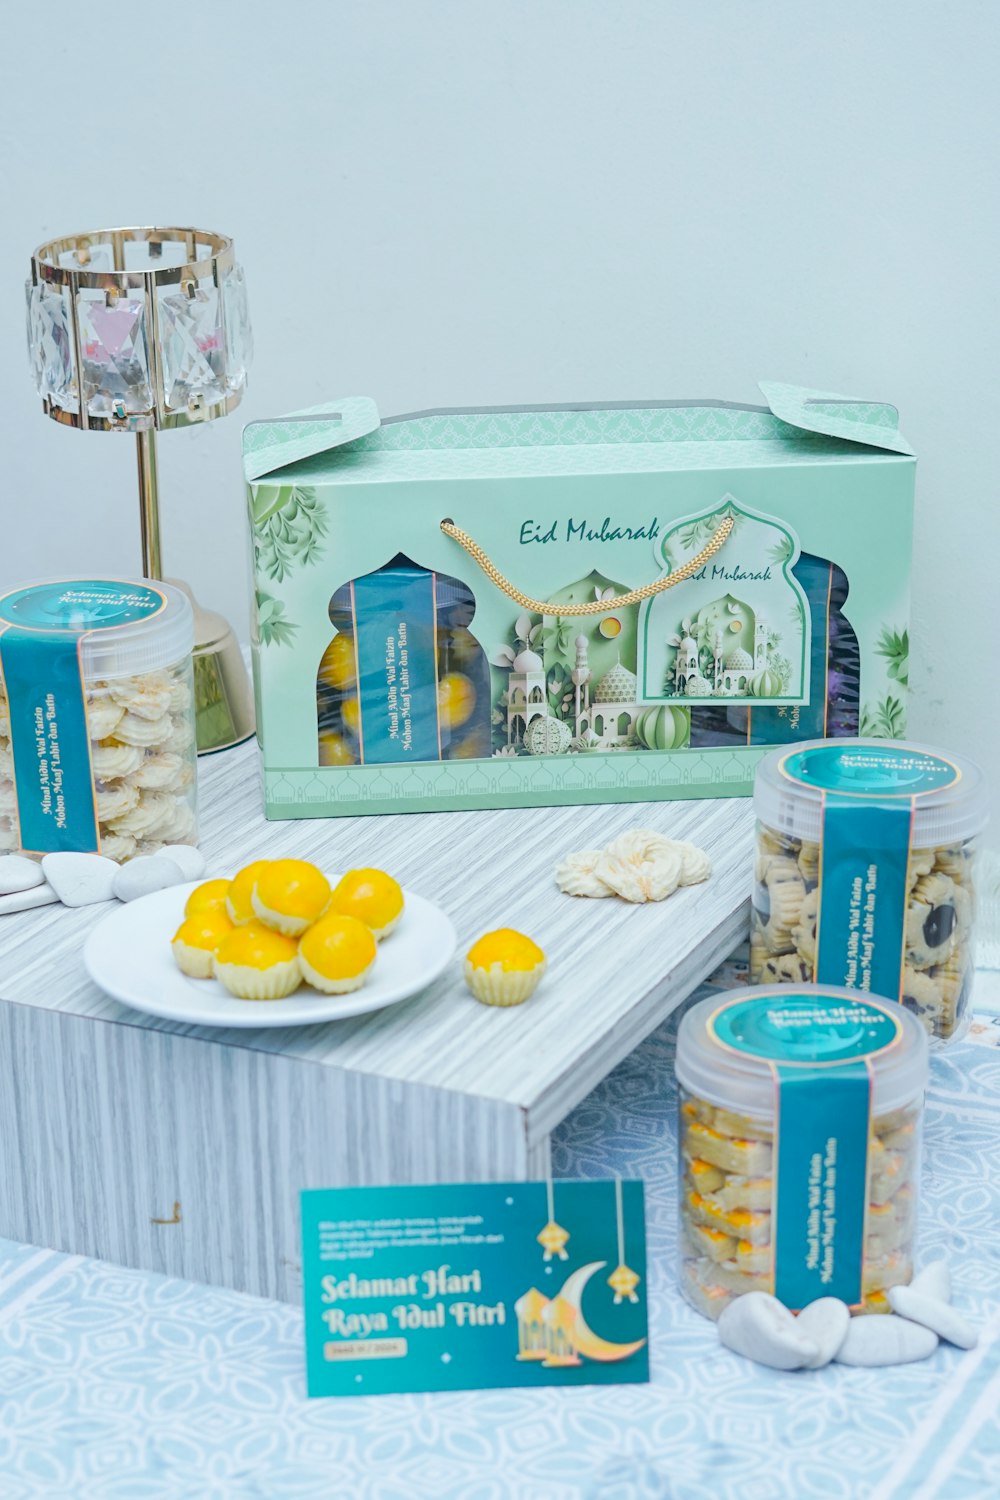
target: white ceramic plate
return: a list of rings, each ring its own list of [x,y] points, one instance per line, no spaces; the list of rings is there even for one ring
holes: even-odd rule
[[[275,1001],[247,1001],[233,998],[217,980],[193,980],[179,971],[171,953],[171,938],[182,920],[186,899],[201,881],[172,887],[118,907],[92,931],[84,947],[84,962],[91,979],[112,997],[149,1014],[191,1025],[252,1028],[307,1025],[368,1013],[399,1002],[421,992],[441,974],[451,959],[458,941],[451,920],[438,906],[406,890],[404,911],[398,926],[378,947],[378,956],[363,988],[348,994],[327,996],[305,985],[286,999]]]

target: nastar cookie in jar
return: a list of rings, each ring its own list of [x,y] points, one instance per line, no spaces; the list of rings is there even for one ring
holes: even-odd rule
[[[804,985],[729,992],[702,1000],[683,1017],[678,1038],[679,1134],[680,1286],[686,1299],[714,1320],[735,1296],[765,1290],[796,1311],[822,1296],[834,1296],[858,1311],[887,1311],[886,1289],[911,1279],[919,1181],[920,1127],[927,1074],[927,1034],[902,1005],[831,987]]]
[[[774,751],[757,768],[754,800],[758,821],[751,923],[750,982],[836,984],[899,1001],[919,1018],[934,1041],[944,1042],[962,1034],[968,1025],[973,959],[976,847],[988,819],[988,799],[981,771],[964,757],[909,744],[874,740],[815,741]]]
[[[0,596],[0,846],[42,854],[60,851],[95,852],[120,861],[159,850],[163,845],[197,842],[194,710],[192,670],[193,613],[185,594],[163,582],[146,580],[68,579],[30,585]]]

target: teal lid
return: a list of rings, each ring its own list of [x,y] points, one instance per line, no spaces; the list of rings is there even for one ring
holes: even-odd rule
[[[35,582],[0,595],[0,631],[11,630],[24,640],[76,636],[84,679],[91,681],[137,675],[167,668],[192,653],[194,642],[193,609],[184,592],[160,580],[139,579],[64,578]]]
[[[709,997],[689,1009],[680,1025],[675,1073],[682,1086],[700,1098],[740,1113],[766,1117],[774,1115],[776,1068],[804,1067],[814,1074],[866,1060],[871,1064],[873,1112],[886,1113],[912,1101],[925,1088],[928,1074],[927,1034],[921,1024],[903,1005],[839,987],[806,985],[737,990]]]
[[[758,764],[755,778],[754,805],[757,818],[775,831],[814,842],[820,842],[824,804],[833,799],[896,801],[913,809],[911,848],[935,848],[980,834],[989,819],[989,798],[983,774],[975,763],[959,755],[907,742],[857,738],[813,741],[778,748]]]

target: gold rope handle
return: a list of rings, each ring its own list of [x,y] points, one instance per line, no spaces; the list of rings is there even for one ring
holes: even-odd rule
[[[440,521],[440,529],[458,543],[478,564],[496,586],[530,612],[559,617],[589,615],[626,607],[653,596],[693,576],[723,545],[733,529],[734,516],[726,516],[702,551],[680,569],[653,582],[609,600],[600,600],[587,603],[558,605],[533,599],[520,591],[499,571],[478,543],[450,519]]]

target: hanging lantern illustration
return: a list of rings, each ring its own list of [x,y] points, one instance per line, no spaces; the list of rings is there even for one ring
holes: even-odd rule
[[[555,1221],[553,1184],[550,1178],[546,1181],[548,1221],[536,1237],[537,1242],[541,1245],[544,1251],[543,1259],[548,1262],[555,1256],[564,1261],[569,1258],[565,1247],[570,1238],[569,1233]]]
[[[614,1293],[614,1304],[618,1305],[626,1299],[633,1304],[640,1302],[635,1290],[642,1280],[625,1262],[624,1230],[621,1179],[615,1179],[615,1196],[618,1250],[618,1263],[615,1269],[607,1279],[607,1283]]]
[[[614,1300],[615,1305],[619,1304],[626,1298],[633,1304],[638,1303],[639,1299],[634,1290],[639,1284],[640,1278],[637,1274],[624,1264],[620,1264],[607,1279],[607,1283],[615,1293]]]

